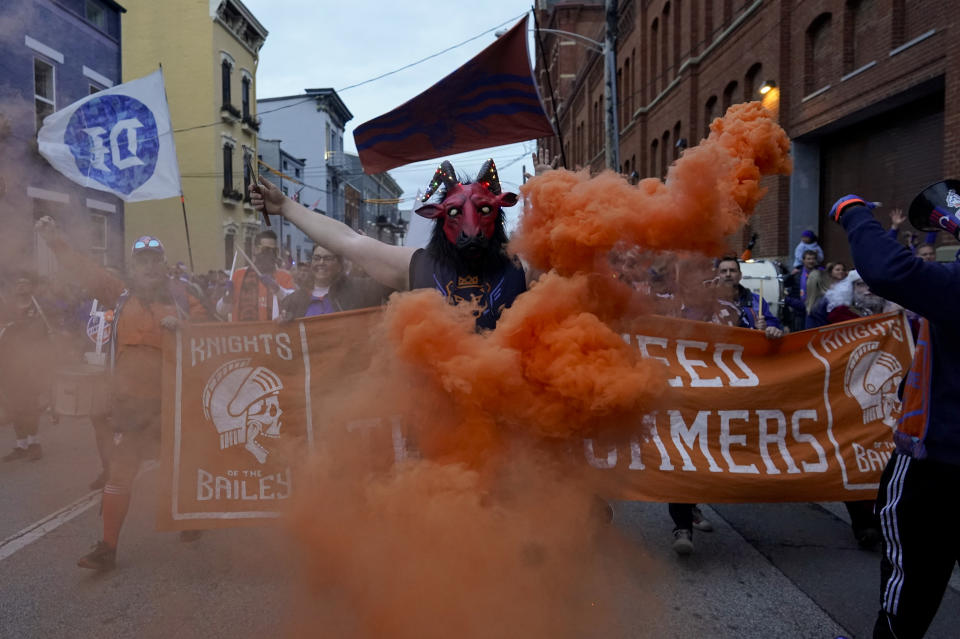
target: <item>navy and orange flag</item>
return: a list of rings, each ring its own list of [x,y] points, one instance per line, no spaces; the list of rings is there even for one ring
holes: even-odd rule
[[[464,65],[422,93],[395,109],[357,127],[354,132],[356,146],[366,174],[373,174],[416,161],[554,135],[554,131],[544,111],[537,87],[532,76],[527,44],[527,19],[526,15],[508,32]]]

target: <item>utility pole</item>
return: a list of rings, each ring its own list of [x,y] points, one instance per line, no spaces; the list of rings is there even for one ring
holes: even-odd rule
[[[605,0],[606,28],[603,48],[605,75],[604,91],[606,123],[605,132],[606,136],[605,157],[607,167],[617,173],[620,169],[619,134],[616,76],[616,41],[618,22],[618,0]]]

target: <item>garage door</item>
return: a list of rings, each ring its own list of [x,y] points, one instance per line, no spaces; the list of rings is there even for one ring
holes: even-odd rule
[[[885,227],[889,226],[889,210],[895,207],[907,210],[911,201],[927,185],[942,178],[943,132],[943,94],[939,93],[828,135],[821,141],[821,173],[820,210],[825,213],[838,197],[851,192],[884,204],[878,211],[878,217]],[[821,214],[820,239],[827,261],[843,261],[850,265],[850,253],[845,234],[839,226],[825,223],[825,219]],[[905,231],[912,229],[907,222],[901,230],[901,240]]]

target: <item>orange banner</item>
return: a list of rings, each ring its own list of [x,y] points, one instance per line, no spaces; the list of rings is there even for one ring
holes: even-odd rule
[[[902,312],[869,317],[768,341],[761,332],[659,317],[642,317],[623,339],[645,357],[662,362],[669,370],[659,405],[641,418],[630,442],[583,441],[584,458],[604,495],[613,499],[691,502],[823,501],[867,499],[874,497],[881,472],[892,450],[892,431],[900,412],[897,387],[909,368],[913,346],[909,326]],[[165,347],[163,412],[162,487],[158,524],[161,529],[192,529],[260,523],[277,517],[297,486],[294,469],[308,451],[317,450],[329,433],[329,408],[362,384],[373,354],[379,311],[356,311],[280,325],[272,323],[186,325]],[[410,444],[390,406],[362,406],[364,427],[381,425],[392,454],[409,455]]]
[[[670,370],[662,406],[643,417],[644,426],[627,446],[611,447],[590,440],[584,443],[585,456],[603,482],[610,498],[683,502],[759,502],[856,500],[874,498],[883,468],[893,449],[892,432],[901,411],[897,390],[911,363],[913,345],[908,323],[903,313],[889,313],[788,335],[770,341],[759,331],[658,318],[644,318],[626,338],[645,357],[660,359]]]

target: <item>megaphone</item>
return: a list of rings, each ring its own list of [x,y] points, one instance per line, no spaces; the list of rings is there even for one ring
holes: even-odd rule
[[[927,232],[945,230],[960,239],[960,192],[960,180],[947,179],[933,184],[929,186],[916,196],[910,206],[908,216],[911,223],[916,229]]]

